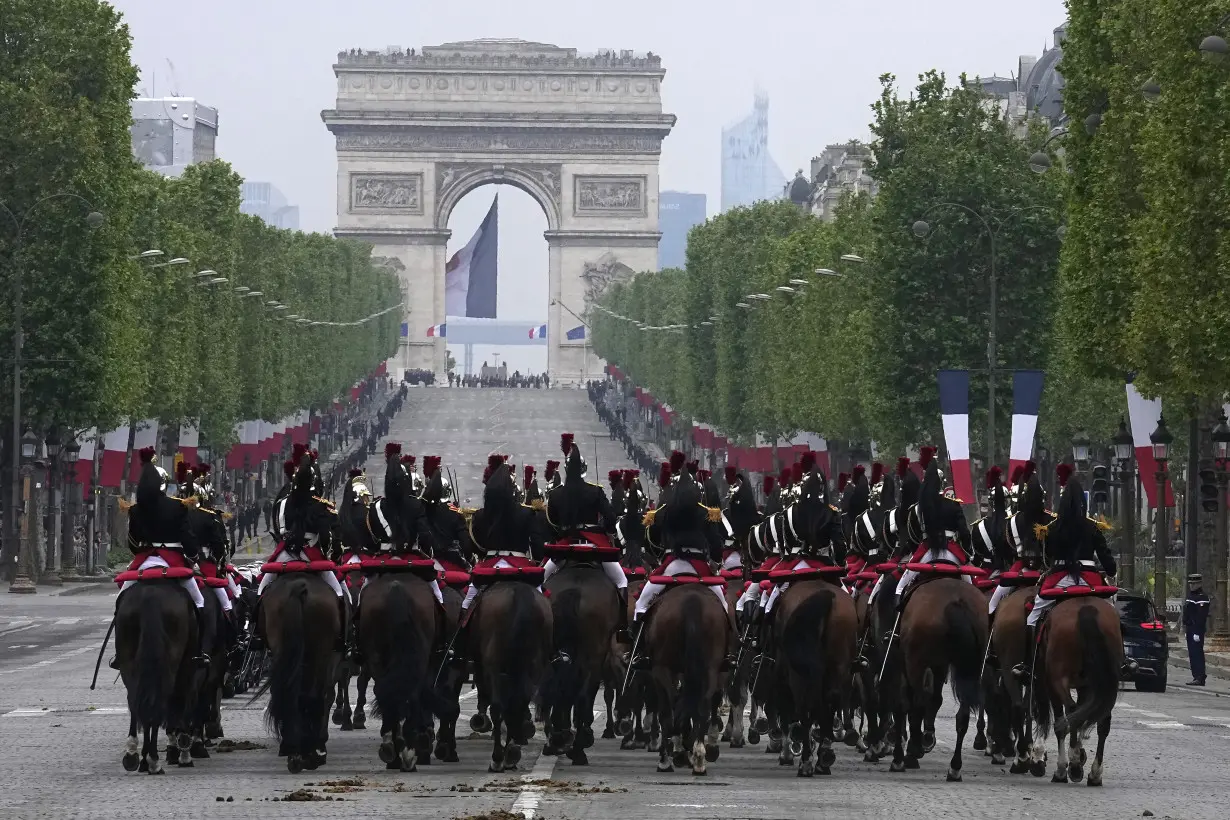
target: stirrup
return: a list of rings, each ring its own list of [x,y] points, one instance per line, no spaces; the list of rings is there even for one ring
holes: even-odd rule
[[[1020,682],[1023,682],[1029,679],[1031,672],[1028,664],[1022,662],[1013,667],[1012,672],[1013,676]]]
[[[191,660],[199,669],[208,670],[211,664],[211,660],[209,656],[204,654],[194,656]]]
[[[118,656],[113,655],[110,659],[108,663],[109,668],[114,670],[119,671],[120,668],[118,660]]]
[[[638,654],[631,659],[630,664],[631,668],[634,669],[643,671],[651,668],[652,664],[648,656]]]

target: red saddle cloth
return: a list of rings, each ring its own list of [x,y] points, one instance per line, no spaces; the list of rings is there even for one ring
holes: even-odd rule
[[[199,561],[198,566],[201,573],[201,580],[207,586],[214,588],[224,588],[228,587],[227,579],[218,575],[218,568],[216,562],[210,561]]]
[[[648,574],[646,568],[642,566],[632,567],[622,566],[626,578],[630,580],[638,580],[646,578]]]
[[[434,560],[412,554],[408,557],[388,555],[363,555],[360,566],[364,572],[379,573],[410,573],[429,581],[437,580],[438,573]]]
[[[438,559],[437,560],[443,570],[440,574],[440,581],[446,585],[456,587],[467,586],[471,581],[471,577],[470,573],[462,567],[450,561]]]
[[[999,587],[999,579],[988,577],[975,578],[974,584],[978,589],[983,590]]]
[[[719,576],[679,575],[674,576],[660,575],[650,575],[649,582],[667,587],[678,586],[688,584],[703,584],[709,586],[726,586],[726,579]]]
[[[501,581],[516,581],[541,585],[545,570],[523,555],[512,555],[510,556],[491,556],[479,562],[471,572],[471,582],[477,587]],[[509,563],[509,567],[497,567],[496,564],[502,561]]]
[[[905,568],[922,574],[956,576],[970,576],[974,578],[982,578],[989,575],[988,570],[968,564],[959,565],[944,561],[928,562],[919,562],[911,561],[906,564]]]
[[[340,576],[356,572],[362,570],[362,555],[353,550],[346,550],[342,555],[337,565],[337,571]],[[351,562],[351,558],[357,557],[361,558],[359,562]]]
[[[763,580],[768,578],[770,573],[782,560],[782,556],[776,555],[769,555],[761,564],[752,571],[752,578],[755,580]]]
[[[958,560],[959,564],[968,564],[969,560],[968,555],[956,541],[951,539],[947,541],[946,547]],[[929,549],[929,545],[925,542],[917,547],[910,560],[911,563],[922,563]]]
[[[1046,599],[1061,599],[1071,597],[1108,597],[1117,593],[1117,587],[1107,584],[1101,573],[1095,570],[1083,570],[1078,574],[1083,584],[1061,588],[1057,586],[1062,579],[1070,574],[1066,571],[1060,571],[1050,572],[1043,580],[1037,596]]]
[[[611,544],[606,534],[594,532],[581,532],[579,537],[587,543],[558,542],[544,545],[544,554],[549,558],[557,560],[576,560],[606,562],[618,562],[623,555],[620,548]]]
[[[126,570],[120,573],[113,579],[120,585],[128,581],[138,581],[147,582],[167,580],[181,580],[194,577],[194,570],[189,567],[151,567],[143,570],[137,569]]]
[[[812,566],[799,568],[798,564],[807,561],[806,557],[789,559],[781,563],[778,568],[769,573],[769,580],[773,583],[781,583],[824,578],[832,581],[845,575],[847,569],[843,566],[833,565]]]
[[[732,580],[742,580],[744,574],[742,568],[737,568],[733,569],[722,569],[719,574],[723,579]]]
[[[1042,573],[1038,570],[1026,568],[1025,562],[1018,560],[1006,571],[999,576],[1000,585],[1011,586],[1022,586],[1034,584],[1041,578]]]

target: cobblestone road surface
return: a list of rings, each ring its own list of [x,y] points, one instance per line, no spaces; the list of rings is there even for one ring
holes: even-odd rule
[[[541,736],[531,743],[518,774],[488,775],[489,739],[478,736],[461,739],[459,764],[434,764],[413,774],[387,773],[377,757],[377,731],[332,732],[328,765],[317,772],[289,775],[262,723],[263,701],[229,700],[223,713],[227,740],[262,747],[213,755],[190,769],[169,768],[163,777],[124,773],[119,762],[127,727],[123,690],[104,666],[98,690],[88,688],[97,651],[115,602],[113,589],[101,588],[79,595],[0,596],[0,818],[228,818],[399,817],[466,818],[500,811],[547,818],[864,818],[921,816],[951,818],[1129,818],[1149,811],[1158,818],[1224,818],[1230,775],[1230,686],[1220,681],[1202,692],[1175,685],[1164,695],[1123,691],[1108,744],[1104,789],[1010,775],[967,748],[964,783],[946,784],[944,775],[953,737],[950,709],[942,711],[937,751],[925,758],[919,771],[890,775],[886,763],[868,764],[842,746],[831,777],[800,780],[760,746],[734,751],[725,747],[705,778],[655,772],[656,755],[616,749],[615,741],[599,740],[588,768],[576,769],[566,759],[540,758]],[[558,432],[571,429],[586,444],[593,477],[593,447],[585,433],[601,430],[581,392],[424,389],[412,392],[411,408],[395,422],[393,435],[419,456],[439,453],[458,470],[464,492],[476,493],[487,452],[510,452],[515,462],[541,464],[557,452]],[[600,472],[624,464],[606,440],[599,443]],[[474,710],[472,693],[463,699],[463,721]],[[297,791],[313,800],[288,804],[284,799]]]

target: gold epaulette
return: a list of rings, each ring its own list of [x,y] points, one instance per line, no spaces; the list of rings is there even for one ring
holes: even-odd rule
[[[1087,518],[1097,526],[1099,530],[1106,532],[1113,530],[1113,525],[1100,516],[1095,518],[1091,516]]]
[[[123,498],[118,498],[118,505],[120,510],[126,513],[136,506],[136,502],[130,502]]]
[[[335,511],[335,507],[334,502],[328,499],[321,497],[313,496],[312,499],[325,505],[331,510]]]
[[[538,511],[543,511],[547,508],[545,502],[541,499],[534,499],[529,506],[532,509]]]
[[[185,506],[191,508],[199,508],[199,501],[196,496],[191,496],[187,498],[176,497],[176,500]]]
[[[1040,541],[1044,541],[1047,535],[1050,525],[1036,524],[1034,526],[1034,533],[1036,538]]]
[[[701,508],[706,510],[707,520],[712,523],[720,522],[722,518],[722,511],[720,508],[708,507],[703,504],[700,504]]]
[[[830,504],[828,504],[828,506],[832,511],[836,512],[840,512],[840,510],[837,506]]]
[[[663,507],[660,507],[655,509],[651,509],[645,512],[642,519],[642,524],[647,528],[653,525],[657,511]]]

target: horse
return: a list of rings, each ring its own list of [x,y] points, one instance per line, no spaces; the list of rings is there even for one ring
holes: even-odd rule
[[[130,718],[129,733],[122,761],[125,770],[159,774],[165,773],[158,756],[158,732],[165,725],[169,739],[187,726],[195,668],[191,650],[199,640],[192,601],[179,586],[180,580],[164,581],[142,580],[121,595],[116,612],[116,662],[126,689]],[[178,740],[177,753],[186,752],[188,744],[186,733]],[[142,743],[138,752],[137,729],[142,731]]]
[[[1044,624],[1033,692],[1033,714],[1043,739],[1053,724],[1058,750],[1057,766],[1052,778],[1055,783],[1078,782],[1082,779],[1087,756],[1082,744],[1082,736],[1088,727],[1097,726],[1097,746],[1086,784],[1095,787],[1102,785],[1104,749],[1119,688],[1119,671],[1124,659],[1120,619],[1115,605],[1105,598],[1082,596],[1060,600],[1049,613]],[[1077,701],[1072,700],[1071,690],[1077,691]],[[1065,736],[1070,738],[1069,748],[1065,749]],[[1041,739],[1034,745],[1041,747]]]
[[[439,720],[434,756],[442,762],[458,762],[456,727],[460,712],[459,698],[467,676],[464,668],[458,664],[448,664],[447,659],[435,674],[434,686],[440,710],[437,716]],[[444,601],[443,614],[443,634],[451,635],[456,632],[461,616],[462,593],[455,586],[447,585],[442,587]],[[365,687],[364,680],[360,677],[360,698]]]
[[[369,579],[360,596],[359,643],[374,685],[376,708],[382,719],[379,755],[388,769],[413,772],[419,764],[429,765],[432,747],[434,692],[434,674],[430,667],[431,650],[440,632],[442,616],[429,583],[409,572],[379,572]]]

